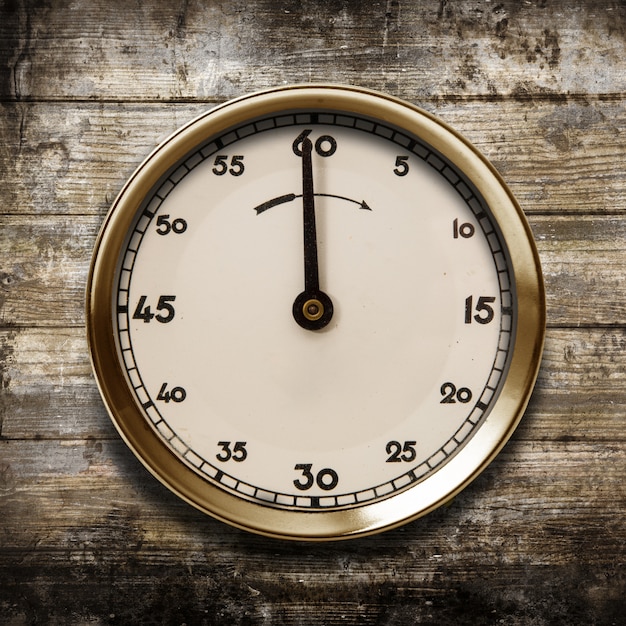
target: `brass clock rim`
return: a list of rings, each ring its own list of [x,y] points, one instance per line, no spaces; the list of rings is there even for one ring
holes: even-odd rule
[[[96,243],[87,281],[86,316],[89,351],[96,380],[108,412],[120,435],[150,472],[181,498],[210,515],[239,528],[269,536],[300,540],[333,540],[370,534],[396,527],[424,515],[451,499],[481,473],[507,442],[525,412],[539,369],[545,333],[545,296],[539,259],[530,228],[523,212],[497,171],[465,138],[426,111],[388,95],[359,87],[338,85],[294,85],[251,94],[220,105],[189,122],[160,144],[143,162],[126,183],[107,214]],[[118,261],[127,235],[143,199],[167,171],[198,144],[252,118],[299,109],[326,109],[371,117],[403,129],[431,145],[463,171],[484,198],[504,238],[509,252],[510,270],[517,293],[518,309],[510,366],[499,397],[479,430],[449,462],[421,483],[387,498],[347,509],[309,512],[272,508],[234,496],[209,483],[175,457],[147,423],[126,383],[126,376],[118,360],[113,313],[113,300]]]

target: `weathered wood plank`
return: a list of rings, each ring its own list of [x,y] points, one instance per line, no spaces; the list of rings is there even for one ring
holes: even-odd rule
[[[7,326],[70,326],[83,324],[86,281],[93,248],[103,218],[97,215],[42,215],[36,219],[29,215],[0,215],[0,324]],[[626,214],[622,216],[552,216],[530,215],[530,222],[537,242],[546,282],[549,326],[616,325],[625,324],[626,291],[623,287],[626,279],[626,256],[623,251],[626,234]]]
[[[51,213],[103,215],[131,173],[154,148],[172,132],[210,107],[206,104],[116,104],[6,103],[0,105],[0,171],[4,180],[0,190],[0,212],[38,215]],[[553,104],[505,101],[497,102],[425,103],[428,109],[467,137],[499,170],[526,212],[612,213],[626,210],[626,181],[621,168],[626,128],[626,106],[623,101],[564,102]]]
[[[7,439],[68,439],[93,437],[98,439],[117,438],[100,399],[92,376],[84,331],[79,328],[25,328],[0,331],[0,373],[2,377],[2,394],[0,398],[0,434]],[[600,442],[623,445],[626,440],[625,420],[626,410],[626,370],[623,357],[626,346],[626,329],[618,328],[549,329],[542,366],[530,407],[516,434],[517,438],[533,442],[558,441]]]
[[[184,624],[330,624],[614,625],[622,623],[626,608],[626,463],[625,272],[626,180],[623,173],[626,121],[626,4],[618,0],[497,0],[420,2],[336,0],[230,0],[154,2],[8,0],[0,5],[0,519],[0,613],[3,623]],[[158,142],[197,114],[224,100],[266,87],[304,81],[354,83],[388,92],[427,108],[469,138],[496,165],[529,216],[545,271],[549,327],[541,372],[528,410],[513,438],[487,471],[446,509],[384,535],[334,545],[292,544],[252,536],[211,520],[176,498],[147,473],[120,439],[107,416],[91,374],[83,326],[84,283],[95,236],[106,210],[126,179]]]
[[[116,1],[90,3],[87,11],[79,0],[52,6],[38,1],[5,2],[0,23],[0,97],[7,99],[87,99],[120,100],[223,99],[273,85],[341,77],[346,82],[359,82],[412,99],[446,96],[533,97],[543,95],[613,93],[626,92],[626,11],[622,3],[606,0],[531,2],[508,0],[490,3],[477,0],[433,3],[385,1],[363,3],[356,1],[285,2],[278,6],[273,0],[190,1],[148,5]]]
[[[225,543],[256,538],[205,516],[173,495],[144,469],[120,440],[107,441],[63,440],[2,441],[2,477],[3,531],[0,541],[1,548],[29,550],[34,548],[33,538],[39,538],[32,556],[37,557],[36,551],[49,552],[52,560],[66,558],[59,551],[73,552],[74,546],[67,544],[68,530],[77,527],[94,532],[108,533],[102,526],[108,519],[110,540],[119,529],[114,520],[127,516],[132,517],[141,533],[144,562],[158,564],[162,547],[183,552],[197,549],[199,541]],[[463,539],[450,532],[444,544],[464,552],[472,550],[471,533],[484,531],[485,525],[510,525],[509,532],[503,533],[500,546],[490,546],[494,552],[518,536],[530,544],[552,541],[545,533],[537,534],[537,525],[554,524],[561,515],[613,531],[621,526],[620,513],[626,505],[626,487],[621,479],[626,462],[626,449],[618,445],[608,446],[603,442],[521,441],[515,437],[486,471],[446,509],[433,515],[449,524],[462,526],[468,535]],[[535,551],[535,564],[562,565],[575,555],[576,546],[571,544],[552,552]],[[380,543],[392,545],[422,532],[430,524],[418,521],[398,533],[379,536]],[[111,543],[110,554],[102,554],[101,558],[115,561],[123,557],[125,545]],[[209,536],[196,534],[205,522],[212,532]],[[592,561],[603,562],[603,555],[588,555]],[[479,557],[489,561],[495,555],[485,552]],[[602,542],[601,537],[588,537],[589,542]],[[319,565],[318,576],[324,578],[324,566]],[[561,471],[565,462],[569,471]],[[276,541],[276,547],[286,544]],[[36,514],[24,515],[29,510]]]
[[[89,360],[85,333],[82,328],[57,328],[46,330],[33,329],[21,330],[14,329],[0,332],[0,436],[7,438],[15,437],[31,439],[53,436],[62,438],[114,436],[114,429],[107,416],[94,381]]]
[[[85,290],[90,261],[101,219],[80,216],[45,216],[40,217],[26,216],[16,218],[0,216],[0,324],[7,326],[23,325],[60,326],[84,324]]]
[[[187,609],[216,589],[218,597],[204,606],[213,612],[206,623],[213,623],[219,609],[229,611],[243,602],[253,616],[295,615],[299,608],[315,625],[338,619],[337,608],[344,604],[348,623],[370,623],[391,611],[403,617],[444,611],[446,597],[456,588],[466,600],[450,610],[459,617],[461,605],[478,612],[480,602],[509,615],[528,616],[529,598],[538,604],[529,614],[555,617],[553,599],[575,590],[580,602],[563,602],[556,610],[563,620],[616,613],[626,584],[623,555],[607,537],[620,537],[626,490],[622,480],[626,450],[602,444],[512,441],[489,469],[448,507],[396,531],[378,537],[334,545],[290,544],[251,536],[209,519],[174,497],[145,472],[119,442],[87,441],[2,442],[2,476],[3,530],[0,541],[4,556],[0,572],[5,583],[0,594],[14,591],[7,615],[14,616],[28,610],[28,596],[40,610],[81,610],[92,616],[130,616],[128,588],[134,589],[132,614],[137,617],[155,609],[156,596],[147,590],[159,570],[171,563],[186,583],[167,588],[174,578],[166,577],[160,589],[177,602],[189,591],[189,580],[202,578],[206,584],[195,587]],[[91,598],[89,590],[96,580],[107,586],[107,603]],[[329,602],[325,609],[315,619],[313,608]],[[588,584],[576,589],[582,569]],[[113,589],[125,588],[125,592],[114,598]],[[509,589],[511,605],[502,605]],[[49,590],[54,589],[55,603],[50,604]],[[80,589],[80,600],[72,597]]]
[[[32,623],[43,615],[52,623],[172,624],[241,625],[283,626],[287,625],[328,626],[343,624],[363,626],[387,624],[395,626],[416,623],[484,626],[501,623],[520,624],[555,624],[566,626],[573,624],[619,625],[623,614],[619,595],[624,592],[613,573],[573,564],[561,567],[537,567],[514,564],[483,567],[477,575],[455,567],[434,567],[431,574],[400,581],[390,561],[384,564],[387,577],[384,583],[367,583],[345,571],[328,570],[328,577],[342,577],[331,589],[327,584],[309,583],[305,573],[298,578],[279,575],[261,586],[241,570],[235,557],[221,565],[205,562],[146,569],[137,574],[107,575],[107,567],[77,566],[62,569],[23,568],[29,577],[22,579],[9,578],[7,610],[4,615],[16,623]],[[273,562],[273,554],[267,553],[268,562]],[[583,577],[586,585],[578,584]]]

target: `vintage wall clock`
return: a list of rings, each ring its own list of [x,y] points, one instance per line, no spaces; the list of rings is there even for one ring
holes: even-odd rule
[[[392,97],[353,87],[304,85],[271,90],[226,103],[193,120],[158,147],[130,178],[109,212],[96,245],[88,283],[87,324],[93,365],[103,399],[122,437],[150,471],[179,496],[212,516],[241,528],[276,537],[307,540],[338,539],[382,531],[419,517],[449,500],[481,472],[509,438],[525,410],[539,368],[545,324],[545,300],[538,256],[524,215],[496,171],[468,142],[428,113]]]

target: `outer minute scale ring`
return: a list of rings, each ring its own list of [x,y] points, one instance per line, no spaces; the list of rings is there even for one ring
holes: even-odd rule
[[[262,534],[293,539],[337,539],[376,532],[399,525],[427,513],[451,498],[476,477],[495,456],[513,432],[525,409],[539,368],[545,325],[545,301],[539,261],[530,230],[521,210],[495,170],[475,149],[456,133],[427,113],[393,98],[358,88],[331,86],[297,86],[244,97],[204,114],[175,133],[149,156],[126,184],[109,212],[96,245],[88,283],[87,312],[88,338],[96,377],[107,408],[124,440],[149,470],[179,496],[200,509],[230,524]],[[117,267],[128,236],[142,202],[171,168],[199,144],[251,119],[278,112],[323,109],[371,117],[398,127],[428,143],[464,173],[485,200],[507,246],[518,305],[510,366],[498,399],[480,429],[457,455],[428,479],[387,499],[349,509],[309,512],[275,509],[247,501],[212,485],[181,463],[150,429],[130,389],[117,353],[113,315]]]

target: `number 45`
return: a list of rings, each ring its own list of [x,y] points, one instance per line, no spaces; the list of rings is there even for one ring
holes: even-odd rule
[[[141,319],[145,323],[149,323],[152,319],[156,319],[159,323],[167,323],[173,321],[175,314],[175,310],[171,302],[175,302],[176,296],[172,295],[163,295],[159,297],[158,302],[156,306],[157,314],[152,313],[151,306],[146,304],[147,296],[143,295],[140,298],[133,314],[133,319]]]

